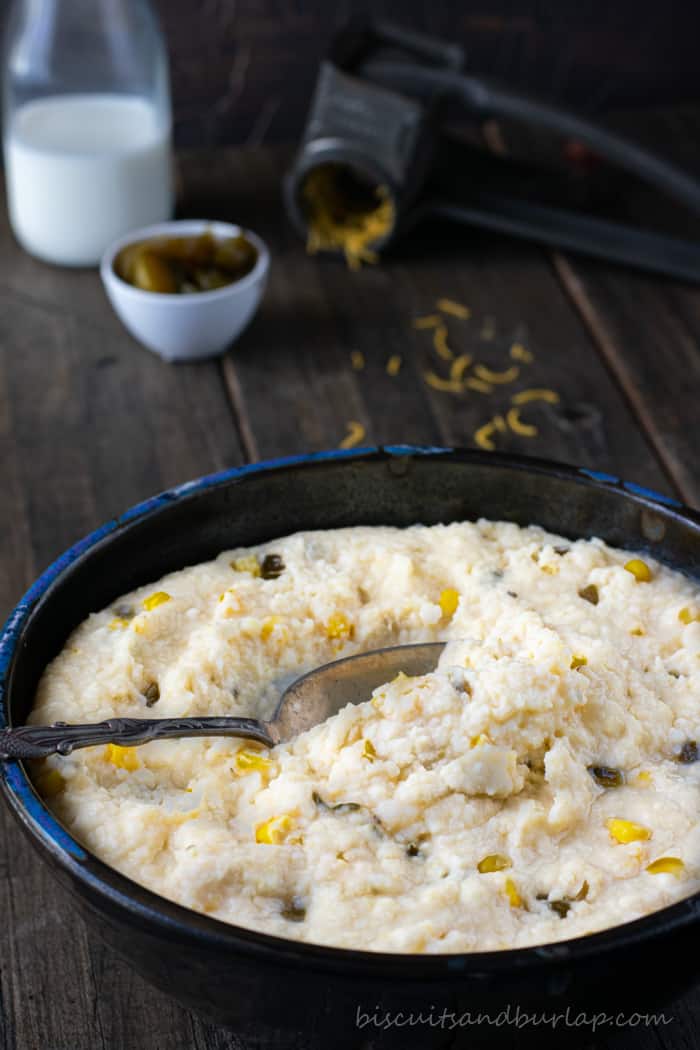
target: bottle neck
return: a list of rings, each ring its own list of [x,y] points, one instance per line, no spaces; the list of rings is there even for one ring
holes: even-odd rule
[[[5,100],[10,109],[39,97],[64,93],[133,95],[146,99],[156,107],[165,125],[170,126],[169,86],[165,46],[150,0],[16,0],[6,39],[5,84]]]

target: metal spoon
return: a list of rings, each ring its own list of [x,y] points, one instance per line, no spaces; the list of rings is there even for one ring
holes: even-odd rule
[[[232,717],[134,718],[113,718],[94,724],[70,724],[59,722],[49,726],[21,726],[0,731],[0,760],[42,758],[55,753],[68,756],[74,749],[110,743],[125,746],[133,746],[159,739],[208,736],[233,736],[254,740],[269,746],[285,742],[332,716],[348,703],[358,703],[367,700],[374,689],[390,680],[402,671],[409,676],[423,675],[434,669],[445,643],[424,643],[384,648],[335,661],[317,668],[295,680],[283,693],[272,719],[268,722],[251,718]]]

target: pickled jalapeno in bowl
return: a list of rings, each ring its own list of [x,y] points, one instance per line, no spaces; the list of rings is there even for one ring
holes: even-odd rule
[[[265,290],[270,262],[269,252],[263,240],[254,232],[231,223],[204,219],[194,220],[185,218],[132,231],[112,244],[103,255],[100,272],[105,291],[115,311],[129,332],[142,344],[168,361],[196,360],[220,354],[229,349],[254,316]]]
[[[121,279],[144,291],[169,294],[186,294],[212,291],[229,285],[243,278],[253,270],[258,259],[258,251],[242,232],[235,236],[218,238],[209,229],[201,233],[190,236],[159,236],[125,245],[117,254],[114,261],[114,270]]]

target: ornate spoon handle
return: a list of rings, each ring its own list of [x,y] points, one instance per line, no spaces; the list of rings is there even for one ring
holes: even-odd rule
[[[229,717],[188,717],[155,719],[114,718],[95,724],[68,724],[59,722],[49,726],[21,726],[0,731],[0,760],[42,758],[55,753],[68,756],[74,749],[109,743],[125,746],[132,746],[159,739],[206,736],[237,736],[273,746],[275,742],[267,723],[251,718]]]

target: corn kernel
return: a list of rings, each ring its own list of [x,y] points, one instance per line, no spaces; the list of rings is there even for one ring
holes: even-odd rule
[[[511,862],[509,858],[503,855],[497,854],[492,854],[484,857],[477,865],[477,870],[481,873],[489,873],[501,871],[511,866]]]
[[[460,596],[458,591],[452,588],[447,588],[442,591],[439,599],[439,603],[443,616],[452,618],[458,606]]]
[[[612,838],[616,841],[624,844],[636,841],[643,841],[651,838],[652,832],[647,828],[630,821],[619,818],[609,818],[606,822],[606,826]]]
[[[267,640],[273,632],[276,626],[279,622],[279,617],[275,616],[270,616],[264,620],[261,630],[261,636],[262,640]]]
[[[650,771],[641,771],[636,775],[635,781],[638,785],[643,786],[648,785],[652,779],[652,775]]]
[[[638,582],[649,582],[652,578],[652,574],[650,568],[643,560],[634,558],[627,562],[624,566],[625,570],[632,574]]]
[[[257,843],[264,844],[282,844],[294,825],[293,818],[288,814],[280,814],[282,815],[272,817],[257,826],[255,832],[255,839]]]
[[[108,626],[110,630],[115,630],[127,628],[129,624],[128,620],[122,617],[114,617],[110,622]]]
[[[37,786],[41,795],[45,798],[50,798],[54,797],[62,791],[65,786],[65,780],[59,770],[54,768],[50,768],[40,774],[37,780]]]
[[[104,760],[111,762],[114,766],[130,771],[134,771],[139,768],[140,764],[136,753],[136,749],[132,747],[123,747],[119,745],[109,744],[105,747]]]
[[[220,594],[218,601],[223,607],[218,614],[221,619],[233,618],[239,613],[243,611],[244,605],[238,594],[234,588],[230,588]]]
[[[377,754],[374,746],[369,739],[365,739],[364,742],[362,757],[366,759],[372,763],[375,759]]]
[[[700,611],[695,608],[684,607],[679,611],[678,616],[679,621],[685,625],[687,625],[693,622],[700,622]]]
[[[523,901],[513,880],[508,877],[505,881],[504,888],[510,904],[511,908],[521,908],[523,905]]]
[[[669,873],[678,877],[682,874],[685,868],[684,862],[680,858],[672,857],[662,857],[650,863],[645,870],[651,874]]]
[[[470,743],[470,748],[474,748],[482,746],[486,744],[490,743],[488,736],[482,733],[478,735],[471,738]]]
[[[151,611],[157,607],[171,600],[171,596],[166,591],[158,591],[143,600],[143,608],[147,611]]]
[[[326,626],[326,634],[329,639],[345,640],[353,637],[354,631],[354,627],[343,613],[334,613],[329,619]]]
[[[251,772],[259,772],[263,774],[267,773],[271,769],[273,764],[270,759],[259,752],[248,749],[242,749],[237,752],[234,761],[234,768],[236,773],[240,775],[244,775]]]
[[[587,659],[585,655],[577,655],[573,655],[570,664],[570,669],[575,670],[587,665]]]
[[[248,573],[254,577],[259,577],[261,574],[261,568],[258,560],[256,556],[251,554],[240,557],[231,562],[231,566],[235,571]]]

